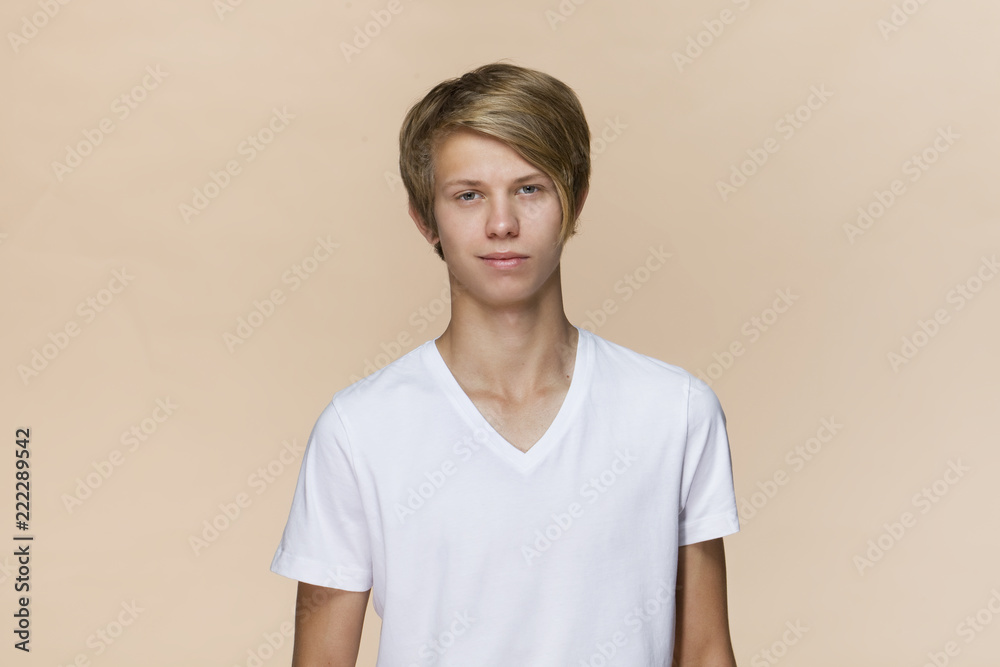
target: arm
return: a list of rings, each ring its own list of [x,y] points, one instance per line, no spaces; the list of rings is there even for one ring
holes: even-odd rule
[[[680,547],[678,553],[678,568],[676,598],[676,623],[673,667],[737,667],[731,642],[728,618],[727,593],[724,546],[722,538],[716,538]]]
[[[319,586],[300,581],[297,588],[296,613],[292,663],[292,667],[355,667],[359,651],[363,624],[368,602],[370,591],[357,592]]]

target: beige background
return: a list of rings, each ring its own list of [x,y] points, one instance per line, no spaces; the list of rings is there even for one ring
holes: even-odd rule
[[[332,393],[442,331],[447,321],[445,268],[409,221],[396,165],[398,129],[406,109],[438,81],[501,58],[552,73],[578,91],[595,136],[592,193],[562,262],[567,316],[608,339],[707,376],[716,357],[740,341],[743,351],[711,382],[727,413],[743,530],[727,540],[733,642],[740,665],[923,665],[932,659],[966,667],[993,665],[1000,648],[999,594],[995,409],[998,402],[1000,283],[984,263],[1000,251],[997,203],[1000,5],[991,1],[703,2],[470,3],[388,2],[308,3],[223,2],[100,3],[15,0],[4,4],[0,251],[2,395],[4,545],[0,572],[4,665],[288,665],[295,583],[268,571],[289,507],[301,456],[282,464],[283,442],[302,446]],[[14,608],[14,430],[31,427],[32,654],[11,649]],[[897,178],[906,189],[853,243],[844,229]],[[223,337],[276,289],[284,301],[232,351]],[[717,184],[764,145],[779,149],[724,201]],[[180,211],[230,160],[240,171],[188,222]],[[318,236],[340,246],[297,286],[281,277],[312,255]],[[190,543],[242,493],[249,501],[235,520],[197,551]],[[276,108],[293,116],[252,161],[240,143],[267,127]],[[341,49],[374,18],[392,17],[349,61]],[[380,624],[370,608],[359,665],[374,665]],[[895,369],[890,359],[923,322],[935,336],[916,335],[918,353]],[[673,255],[658,272],[643,272],[651,246]],[[780,289],[798,297],[784,314],[766,313]],[[145,422],[145,440],[130,451],[120,436]],[[115,619],[133,601],[142,611],[118,634]],[[65,503],[89,477],[98,486],[74,506]],[[69,171],[58,166],[80,144],[87,155]],[[22,375],[36,352],[51,357],[37,374]],[[780,119],[797,111],[804,120],[790,137]],[[936,162],[915,173],[909,159],[925,151]],[[627,274],[642,282],[637,291],[615,290]],[[105,300],[100,313],[77,308],[89,298]],[[160,424],[157,399],[178,406]],[[401,334],[410,344],[378,360]],[[771,323],[752,341],[753,316]],[[132,278],[123,289],[111,278],[122,269]],[[798,464],[794,449],[821,449]],[[843,424],[831,440],[822,419]],[[809,629],[797,639],[785,623]],[[256,473],[271,464],[270,483]]]

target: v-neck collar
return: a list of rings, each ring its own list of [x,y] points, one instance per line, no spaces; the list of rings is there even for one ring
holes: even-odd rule
[[[579,331],[573,374],[565,397],[554,419],[540,439],[525,452],[521,451],[502,436],[480,412],[458,382],[438,350],[435,338],[424,344],[424,357],[429,368],[466,417],[467,421],[475,427],[484,429],[488,435],[487,444],[503,459],[523,472],[533,469],[558,443],[564,435],[574,414],[582,401],[590,380],[592,353],[592,333],[578,326],[572,325]]]

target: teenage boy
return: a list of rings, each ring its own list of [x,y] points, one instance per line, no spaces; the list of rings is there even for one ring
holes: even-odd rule
[[[728,623],[723,537],[739,530],[725,415],[709,385],[681,368],[638,353],[570,323],[563,312],[559,259],[587,197],[590,133],[579,100],[569,87],[545,73],[497,62],[437,85],[407,113],[400,134],[400,168],[415,225],[447,266],[451,288],[451,319],[444,332],[367,377],[335,393],[313,428],[304,454],[291,509],[270,570],[299,581],[293,666],[355,665],[369,593],[382,621],[377,666],[545,667],[638,666],[735,667]]]

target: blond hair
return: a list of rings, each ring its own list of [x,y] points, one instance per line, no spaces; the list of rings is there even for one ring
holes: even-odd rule
[[[434,213],[434,176],[433,152],[447,136],[460,128],[468,128],[503,141],[528,162],[546,174],[555,183],[562,209],[562,221],[559,239],[563,243],[576,233],[580,197],[588,187],[590,174],[590,131],[578,97],[566,84],[543,72],[507,63],[494,62],[438,84],[407,112],[400,131],[399,170],[411,205],[436,236],[438,229]],[[440,258],[444,259],[440,240],[433,247]]]

